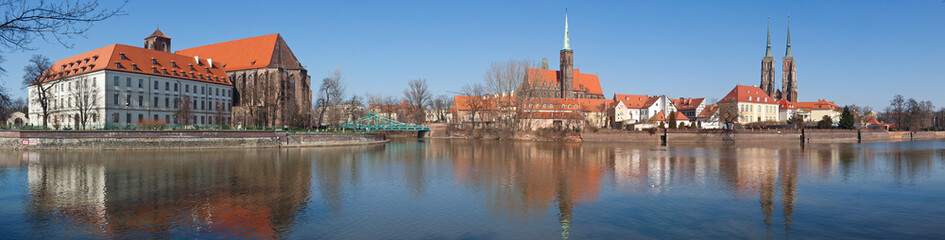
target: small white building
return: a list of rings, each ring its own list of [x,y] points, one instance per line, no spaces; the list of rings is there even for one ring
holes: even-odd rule
[[[613,100],[621,103],[615,104],[610,115],[614,117],[614,126],[628,126],[643,123],[662,112],[668,113],[678,111],[672,101],[664,95],[658,96],[636,95],[614,94]]]
[[[811,121],[810,116],[810,112],[805,109],[797,107],[794,103],[782,99],[778,101],[779,105],[779,119],[782,121],[786,121],[790,120],[790,118],[796,114],[801,117],[802,121]]]
[[[83,125],[87,128],[102,128],[106,126],[127,126],[142,123],[164,123],[174,125],[222,125],[230,123],[233,94],[233,88],[224,71],[223,63],[201,58],[119,44],[114,44],[57,61],[36,82],[28,87],[30,125],[43,126],[43,101],[48,104],[48,126],[76,129]],[[178,115],[179,110],[187,107],[191,110]]]

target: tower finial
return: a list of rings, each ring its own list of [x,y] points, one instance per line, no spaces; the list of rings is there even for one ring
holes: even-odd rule
[[[791,46],[790,24],[790,15],[788,15],[788,19],[787,36],[786,50],[785,57],[792,57]]]
[[[770,15],[768,18],[767,31],[767,35],[766,52],[765,57],[771,57],[771,49],[770,30]]]
[[[566,8],[565,21],[565,27],[564,46],[564,50],[570,50],[569,36],[568,25],[567,13],[567,9]]]

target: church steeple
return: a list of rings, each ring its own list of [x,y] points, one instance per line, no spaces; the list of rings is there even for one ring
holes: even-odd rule
[[[785,58],[786,57],[792,57],[791,46],[790,26],[790,16],[788,16],[787,38]]]
[[[568,28],[568,24],[567,11],[566,9],[565,20],[565,25],[564,44],[564,50],[570,50],[569,35]]]
[[[765,57],[772,57],[771,52],[771,43],[770,36],[771,38],[770,31],[770,16],[768,19],[767,33],[767,37],[766,52]]]

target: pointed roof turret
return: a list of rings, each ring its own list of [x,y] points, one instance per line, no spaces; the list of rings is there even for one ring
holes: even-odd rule
[[[169,38],[162,32],[158,29],[156,29],[151,35],[146,38],[156,37]]]
[[[770,30],[770,17],[768,17],[767,36],[766,52],[765,56],[766,58],[771,57],[772,57],[771,53],[771,49]]]
[[[564,50],[570,50],[569,36],[568,27],[567,11],[566,9],[565,22],[565,26],[564,45]]]
[[[786,58],[793,57],[792,55],[791,46],[790,24],[790,16],[788,16],[788,21],[787,36],[786,51],[785,56]]]

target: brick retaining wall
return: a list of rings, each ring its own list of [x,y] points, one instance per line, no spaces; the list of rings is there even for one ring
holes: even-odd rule
[[[353,133],[333,134],[329,133],[321,134],[297,134],[289,137],[287,133],[282,131],[206,131],[186,130],[184,131],[0,131],[0,148],[15,149],[70,149],[74,148],[89,149],[114,149],[187,148],[231,148],[266,147],[330,146],[341,145],[369,144],[386,142],[386,137],[382,134],[365,134]],[[33,142],[27,145],[22,144],[24,140]]]
[[[665,133],[669,143],[699,143],[722,142],[753,143],[780,142],[799,142],[801,138],[801,131],[793,130],[738,130],[730,132],[718,130],[670,130]],[[945,139],[945,132],[917,132],[912,135],[907,132],[895,132],[860,130],[833,130],[809,129],[804,131],[805,141],[812,143],[856,142],[860,139],[865,142],[872,141],[899,141]],[[623,142],[660,143],[664,132],[660,131],[654,134],[637,131],[610,131],[608,132],[586,132],[581,135],[583,141],[592,142]]]

